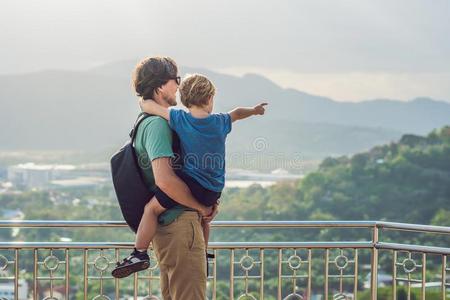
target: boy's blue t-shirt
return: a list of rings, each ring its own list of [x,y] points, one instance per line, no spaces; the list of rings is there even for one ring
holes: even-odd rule
[[[196,180],[205,188],[214,191],[219,192],[223,191],[225,179],[225,142],[227,134],[231,131],[231,116],[227,113],[219,113],[211,114],[205,118],[195,118],[189,113],[181,109],[171,108],[169,112],[170,116],[169,125],[172,129],[176,131],[180,139],[181,149],[181,153],[183,161],[183,171]]]

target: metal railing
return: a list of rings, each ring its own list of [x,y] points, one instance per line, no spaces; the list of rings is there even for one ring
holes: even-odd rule
[[[216,255],[210,266],[211,274],[208,279],[208,299],[235,299],[239,300],[258,299],[324,299],[395,299],[450,299],[447,290],[450,285],[450,279],[446,277],[450,267],[447,259],[450,254],[450,244],[443,247],[429,245],[403,244],[380,240],[380,234],[391,231],[433,234],[448,240],[450,227],[371,221],[217,221],[212,223],[213,228],[236,228],[240,229],[263,228],[268,230],[289,229],[364,229],[371,236],[366,240],[266,242],[262,241],[242,242],[211,242],[209,247]],[[0,299],[44,299],[48,300],[75,299],[159,299],[159,274],[157,262],[151,251],[152,263],[149,270],[134,274],[131,278],[117,280],[109,275],[117,260],[133,247],[132,242],[91,242],[1,241],[0,246]],[[0,228],[107,228],[128,227],[124,222],[109,221],[0,221]],[[2,286],[6,291],[9,285],[11,291],[9,295],[2,295]],[[379,273],[380,269],[391,270],[391,274]],[[377,295],[379,289],[383,289],[383,295]]]

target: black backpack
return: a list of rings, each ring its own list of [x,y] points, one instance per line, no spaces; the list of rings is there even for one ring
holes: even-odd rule
[[[143,174],[138,162],[138,158],[133,145],[139,124],[150,115],[145,113],[140,113],[129,135],[130,138],[121,149],[111,156],[111,167],[112,179],[117,198],[124,218],[129,227],[136,233],[144,211],[144,207],[154,195],[154,193],[145,181]]]

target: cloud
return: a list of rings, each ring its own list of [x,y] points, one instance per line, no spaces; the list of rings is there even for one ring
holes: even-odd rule
[[[450,6],[449,0],[424,1],[420,0],[344,0],[340,1],[322,0],[212,1],[206,0],[180,0],[162,1],[132,0],[128,1],[52,0],[30,1],[18,0],[2,3],[0,14],[0,35],[1,46],[0,53],[1,73],[27,72],[50,68],[69,69],[87,68],[100,63],[161,54],[174,57],[179,64],[214,69],[243,68],[270,70],[271,76],[285,86],[292,86],[292,80],[306,82],[313,90],[318,82],[325,83],[324,92],[337,98],[353,99],[357,97],[372,98],[385,95],[404,99],[415,93],[449,99],[447,74],[450,70]],[[352,87],[354,93],[344,93],[343,85]],[[290,76],[279,74],[278,69],[295,74]],[[407,79],[413,82],[408,90]],[[367,81],[378,86],[366,86]],[[402,84],[404,88],[396,89],[397,84]]]

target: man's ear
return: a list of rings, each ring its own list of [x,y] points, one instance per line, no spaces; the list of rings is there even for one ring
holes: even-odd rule
[[[161,91],[161,87],[157,87],[159,88],[154,89],[153,93],[153,97],[151,98],[155,99],[158,94],[159,96],[159,94]]]

